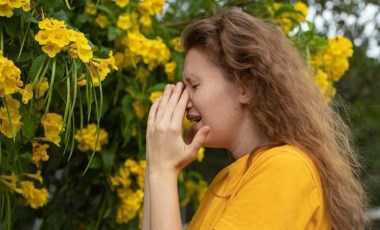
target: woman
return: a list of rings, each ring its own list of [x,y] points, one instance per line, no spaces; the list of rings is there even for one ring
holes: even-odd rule
[[[202,146],[228,149],[236,161],[219,173],[202,199],[201,204],[188,229],[354,229],[364,229],[366,222],[364,210],[365,196],[355,171],[358,165],[355,153],[350,143],[348,128],[339,116],[326,102],[321,92],[308,75],[307,67],[296,50],[276,27],[253,17],[237,9],[227,9],[211,17],[197,21],[187,27],[183,33],[183,41],[186,54],[183,82],[167,86],[163,96],[152,104],[148,120],[147,137],[147,167],[143,221],[143,229],[182,229],[178,202],[177,179],[179,172],[196,157],[197,150]],[[188,119],[196,122],[185,137],[181,136],[182,119],[186,111]]]

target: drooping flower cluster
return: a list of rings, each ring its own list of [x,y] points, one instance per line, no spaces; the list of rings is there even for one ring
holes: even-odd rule
[[[4,57],[2,51],[0,51],[0,98],[3,98],[4,105],[0,109],[0,132],[9,138],[15,137],[17,133],[21,128],[22,125],[20,113],[19,112],[20,102],[12,97],[13,94],[18,93],[22,95],[22,101],[25,105],[33,96],[32,87],[29,83],[22,90],[23,83],[21,79],[21,72],[19,68],[10,60]]]
[[[1,0],[0,3],[0,17],[2,17],[4,16],[9,18],[13,16],[13,9],[22,8],[23,10],[23,11],[27,12],[31,10],[30,1],[31,0]]]
[[[349,67],[349,63],[348,59],[353,55],[353,48],[352,44],[350,40],[341,36],[336,37],[328,40],[328,45],[325,49],[321,49],[316,55],[312,57],[310,62],[312,66],[316,69],[315,80],[321,88],[325,96],[328,100],[333,97],[335,93],[335,89],[332,85],[336,82],[339,81],[343,74],[347,71]]]
[[[39,208],[43,206],[47,203],[49,194],[46,188],[42,188],[40,189],[36,188],[33,182],[28,180],[21,180],[13,173],[10,175],[0,175],[0,182],[13,192],[21,195],[24,199],[26,204],[35,209]],[[27,177],[36,180],[41,183],[43,182],[40,170],[35,174],[23,174]]]
[[[110,51],[109,56],[110,57],[105,59],[97,58],[93,58],[90,60],[89,67],[89,71],[93,87],[94,86],[99,86],[100,82],[104,80],[109,73],[113,70],[118,70],[117,66],[115,64],[115,59],[113,55],[112,51]],[[87,80],[83,77],[82,77],[78,79],[78,85],[83,86],[87,84]]]
[[[63,125],[62,116],[58,114],[52,113],[47,113],[46,115],[41,118],[41,123],[44,129],[44,133],[45,137],[44,136],[43,140],[51,142],[59,146],[61,139],[60,135],[62,131]]]
[[[47,144],[42,144],[35,142],[33,143],[32,144],[33,149],[32,154],[32,159],[34,163],[38,166],[40,161],[47,161],[49,158],[49,154],[48,156],[47,150],[49,147],[49,145]]]
[[[118,171],[117,175],[110,177],[110,180],[112,188],[117,190],[117,193],[120,200],[120,205],[117,210],[116,223],[127,223],[138,215],[141,217],[142,213],[142,204],[144,195],[143,191],[144,187],[144,180],[146,164],[146,161],[144,160],[138,162],[130,159],[127,159],[122,167]],[[136,183],[135,189],[132,189],[132,183]]]
[[[72,58],[80,58],[83,62],[88,63],[93,55],[91,48],[87,39],[83,33],[75,31],[76,30],[66,28],[67,26],[64,21],[57,20],[52,18],[47,18],[39,22],[40,31],[36,34],[35,39],[42,46],[42,50],[46,53],[52,58],[56,56],[59,52],[67,50],[69,54]]]
[[[147,65],[149,70],[153,69],[159,65],[162,65],[169,61],[170,57],[170,51],[161,38],[151,39],[146,38],[144,35],[137,31],[130,31],[127,35],[124,40],[124,46],[126,47],[124,55],[125,55],[125,67],[129,67],[129,65],[135,65],[141,60]]]
[[[139,1],[138,7],[140,11],[153,16],[154,15],[156,15],[162,13],[164,4],[166,2],[163,0],[144,0],[140,2]]]
[[[98,135],[97,132],[97,128],[96,124],[88,124],[88,126],[84,128],[77,131],[75,135],[75,139],[78,143],[78,149],[83,152],[92,151],[100,152],[101,151],[103,146],[108,143],[108,134],[105,130],[101,128],[98,131]]]
[[[272,17],[276,19],[281,28],[284,32],[286,35],[302,22],[306,20],[305,19],[308,13],[308,9],[307,5],[302,2],[296,2],[293,6],[288,4],[278,3],[274,3],[273,7],[270,11]]]

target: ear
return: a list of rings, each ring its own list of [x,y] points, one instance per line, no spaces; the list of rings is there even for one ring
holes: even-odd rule
[[[248,88],[244,86],[240,86],[239,89],[239,100],[241,104],[246,105],[250,104],[251,99],[252,95]]]

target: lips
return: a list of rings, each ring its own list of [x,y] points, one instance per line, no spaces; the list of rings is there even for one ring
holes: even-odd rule
[[[200,121],[201,121],[201,116],[196,115],[192,114],[187,114],[187,116],[186,116],[189,121],[197,123]]]

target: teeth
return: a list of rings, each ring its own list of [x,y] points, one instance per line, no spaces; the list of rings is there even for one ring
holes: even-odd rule
[[[195,117],[189,120],[192,122],[199,122],[201,119],[201,117]]]

